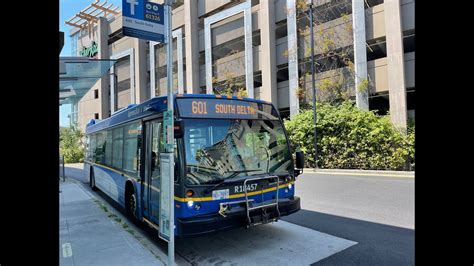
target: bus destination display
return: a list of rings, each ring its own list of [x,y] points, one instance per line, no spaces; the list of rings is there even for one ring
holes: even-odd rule
[[[256,119],[260,119],[264,118],[269,119],[278,119],[272,112],[272,106],[267,104],[261,104],[260,109],[258,103],[254,102],[247,102],[236,100],[214,99],[176,99],[181,117],[198,118],[223,118]]]

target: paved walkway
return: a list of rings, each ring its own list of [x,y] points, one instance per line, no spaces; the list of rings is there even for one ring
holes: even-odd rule
[[[61,265],[164,265],[162,259],[154,255],[133,236],[131,231],[127,232],[127,225],[124,223],[119,223],[120,219],[112,213],[108,213],[103,210],[97,199],[87,191],[76,181],[67,178],[65,182],[60,182],[60,242],[59,253]]]

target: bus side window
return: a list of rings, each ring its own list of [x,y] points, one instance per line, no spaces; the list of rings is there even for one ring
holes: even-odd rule
[[[151,170],[152,172],[155,170],[157,155],[156,157],[156,152],[152,151],[151,166]]]

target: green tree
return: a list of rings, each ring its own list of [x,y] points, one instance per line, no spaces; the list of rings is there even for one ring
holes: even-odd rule
[[[81,131],[77,126],[73,126],[66,128],[60,128],[60,154],[64,156],[65,163],[76,163],[84,161],[84,156],[85,152],[84,145],[82,141],[84,135]]]

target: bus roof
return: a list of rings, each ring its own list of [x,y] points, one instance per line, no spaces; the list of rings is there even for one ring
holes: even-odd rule
[[[110,127],[145,117],[154,114],[166,111],[167,107],[167,96],[159,96],[150,99],[140,104],[133,105],[133,104],[114,113],[111,117],[101,120],[91,119],[89,123],[86,126],[86,134],[88,134]],[[176,99],[185,98],[219,99],[242,100],[248,102],[271,104],[270,102],[249,98],[235,97],[237,96],[229,97],[224,95],[204,94],[174,94],[174,108],[177,109]]]

